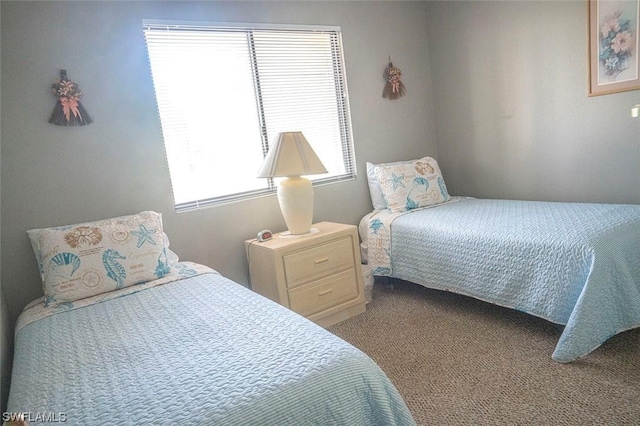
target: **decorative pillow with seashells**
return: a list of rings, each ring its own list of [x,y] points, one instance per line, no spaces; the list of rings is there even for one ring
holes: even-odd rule
[[[374,171],[389,210],[393,212],[401,212],[444,202],[450,199],[442,174],[436,160],[430,157],[426,157],[416,160],[397,163],[375,165]]]
[[[45,307],[69,302],[163,277],[170,271],[171,260],[167,254],[168,242],[162,228],[161,214],[150,211],[146,211],[138,214],[80,224],[27,231],[39,266],[45,298]]]

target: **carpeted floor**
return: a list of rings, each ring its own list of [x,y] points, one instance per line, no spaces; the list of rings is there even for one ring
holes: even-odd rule
[[[367,312],[328,328],[334,333],[363,351],[376,361],[399,390],[419,425],[487,425],[640,425],[640,329],[635,329],[615,336],[591,354],[573,363],[561,364],[552,361],[551,355],[561,332],[553,324],[535,317],[459,295],[429,289],[410,283],[395,281],[395,289],[391,290],[378,283],[374,286],[373,301],[367,305]]]

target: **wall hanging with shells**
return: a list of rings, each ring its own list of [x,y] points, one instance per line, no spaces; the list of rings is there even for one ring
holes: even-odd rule
[[[402,74],[400,69],[394,66],[389,56],[388,66],[385,69],[383,73],[383,77],[386,81],[383,91],[382,96],[384,98],[388,98],[392,100],[396,99],[405,95],[405,87],[401,79]]]
[[[81,92],[78,85],[74,82],[68,79],[66,70],[60,70],[60,81],[52,85],[52,91],[58,100],[48,123],[50,123],[61,126],[80,126],[89,124],[93,121],[86,110],[80,102]]]

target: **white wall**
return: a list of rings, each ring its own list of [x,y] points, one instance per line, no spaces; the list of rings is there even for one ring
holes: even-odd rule
[[[13,336],[7,303],[1,284],[0,285],[0,370],[0,412],[4,412],[6,407],[10,382],[13,343]]]
[[[12,324],[10,320],[8,307],[1,279],[0,279],[0,412],[4,412],[6,407],[10,382],[10,378],[12,358],[13,341]],[[1,176],[0,178],[0,201],[1,199]],[[0,269],[0,276],[1,278],[1,267]],[[1,231],[0,238],[1,240]]]
[[[587,37],[587,1],[514,1],[474,2],[431,2],[427,4],[429,48],[433,76],[438,159],[451,193],[478,197],[625,203],[640,203],[640,120],[630,117],[631,107],[640,102],[640,90],[588,98]]]
[[[13,321],[27,302],[42,295],[36,265],[26,234],[27,229],[75,223],[150,210],[161,211],[172,248],[184,259],[202,263],[243,284],[247,282],[247,268],[243,242],[265,227],[279,232],[284,226],[275,196],[178,214],[174,212],[169,177],[141,25],[141,19],[163,19],[339,25],[342,29],[358,172],[358,180],[316,188],[315,219],[357,224],[361,216],[371,209],[364,167],[364,161],[390,161],[436,154],[426,27],[426,4],[410,2],[155,2],[1,2],[2,72],[2,168],[2,281]],[[91,125],[69,129],[46,123],[56,102],[49,88],[64,67],[70,79],[78,83],[86,96],[81,101],[95,121]],[[382,76],[389,54],[402,71],[409,95],[394,102],[381,98],[384,82]]]

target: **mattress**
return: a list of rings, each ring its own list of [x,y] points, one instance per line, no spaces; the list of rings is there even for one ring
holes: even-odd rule
[[[119,296],[59,309],[49,315],[33,314],[34,306],[27,309],[30,320],[20,320],[15,339],[15,355],[7,412],[25,412],[53,422],[63,417],[69,425],[105,424],[132,425],[155,424],[208,425],[305,424],[394,425],[415,424],[401,396],[383,372],[368,356],[329,332],[289,310],[212,271],[202,273],[195,268],[183,268],[194,272],[188,278],[180,277]]]
[[[391,276],[433,288],[456,292],[532,314],[566,326],[552,356],[558,362],[569,362],[587,354],[617,333],[640,326],[640,205],[628,205],[538,202],[503,200],[457,199],[450,203],[402,214],[391,214],[385,211],[371,215],[368,242],[369,262],[376,275]]]
[[[369,213],[362,217],[358,225],[358,231],[361,239],[360,248],[361,260],[363,264],[368,264],[368,241],[369,231],[370,217],[378,211],[374,210],[374,211]]]

